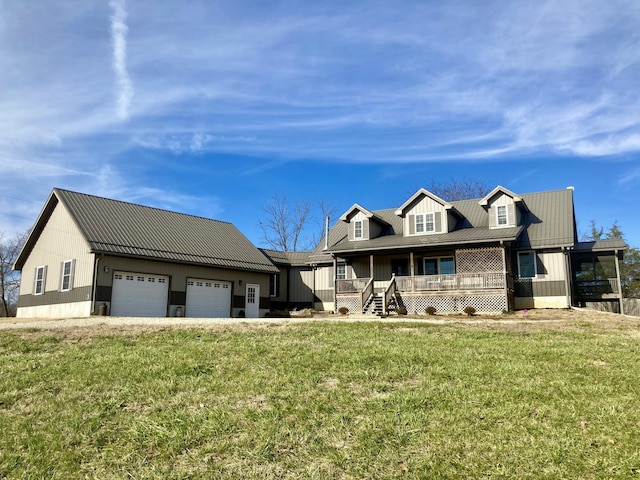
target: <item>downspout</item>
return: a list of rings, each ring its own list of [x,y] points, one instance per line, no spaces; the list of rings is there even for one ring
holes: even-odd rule
[[[570,256],[570,250],[566,247],[561,247],[565,257],[565,286],[566,294],[567,308],[570,308],[572,305],[572,292],[571,287],[572,283],[571,280],[572,276]]]
[[[98,269],[100,258],[97,254],[93,254],[95,255],[94,266],[94,270],[92,290],[92,309],[91,307],[92,314],[97,315],[96,309],[96,305],[97,283]]]
[[[621,281],[619,264],[618,255],[618,251],[617,248],[614,252],[615,258],[616,274],[618,282],[618,286],[619,292],[618,291],[619,300],[620,312],[623,316],[624,314],[623,299],[623,295]]]

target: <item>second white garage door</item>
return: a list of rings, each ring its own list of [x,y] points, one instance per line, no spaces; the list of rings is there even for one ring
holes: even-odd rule
[[[225,318],[230,316],[231,298],[231,283],[227,282],[198,279],[187,279],[186,304],[186,317],[216,318]]]

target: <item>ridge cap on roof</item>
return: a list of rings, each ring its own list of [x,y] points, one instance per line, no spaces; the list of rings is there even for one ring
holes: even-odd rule
[[[153,210],[166,213],[199,219],[222,223],[230,225],[234,225],[232,222],[206,217],[199,215],[190,214],[153,206],[145,205],[128,201],[121,200],[80,192],[54,187],[52,191],[56,193],[60,192],[67,194],[77,195],[121,204]],[[60,200],[64,200],[57,195]],[[65,205],[68,206],[65,201]]]

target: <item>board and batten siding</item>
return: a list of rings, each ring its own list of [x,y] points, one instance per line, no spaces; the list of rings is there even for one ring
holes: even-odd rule
[[[532,308],[568,308],[566,255],[560,251],[536,251],[536,277],[529,279],[516,279],[515,284],[515,303],[517,309]],[[517,272],[517,255],[514,259],[514,271]]]
[[[449,228],[448,224],[449,220],[448,212],[444,206],[427,196],[424,196],[407,210],[406,209],[403,227],[404,229],[404,235],[421,235],[448,232]],[[427,233],[414,234],[414,227],[413,222],[416,214],[426,214],[429,213],[435,213],[436,231]],[[437,225],[439,220],[440,225]]]
[[[490,227],[495,228],[497,227],[497,206],[507,206],[507,226],[521,225],[521,215],[520,211],[516,206],[513,198],[505,194],[501,194],[494,197],[489,204],[489,223]]]
[[[42,231],[22,269],[19,301],[17,316],[25,318],[43,317],[56,318],[71,316],[88,316],[91,312],[91,298],[94,269],[94,255],[90,253],[88,245],[69,213],[62,204],[58,203],[51,214],[46,227]],[[68,291],[61,291],[62,271],[63,262],[73,260],[72,288]],[[38,266],[46,266],[46,275],[43,295],[34,295],[35,273]]]

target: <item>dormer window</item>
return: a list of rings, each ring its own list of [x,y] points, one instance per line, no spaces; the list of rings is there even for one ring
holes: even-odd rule
[[[354,239],[362,239],[363,237],[363,221],[361,220],[356,220],[354,223]]]
[[[497,209],[497,225],[500,226],[504,226],[508,225],[507,206],[505,205],[500,205],[496,207]]]
[[[434,232],[435,230],[435,222],[433,213],[427,213],[425,214],[419,214],[415,215],[415,234]]]

